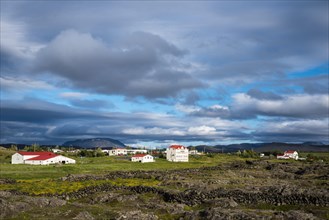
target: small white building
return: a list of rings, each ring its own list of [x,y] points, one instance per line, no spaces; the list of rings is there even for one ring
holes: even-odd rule
[[[109,151],[109,156],[113,156],[126,155],[128,154],[127,149],[121,148],[115,148],[117,149],[113,149]]]
[[[137,154],[147,154],[147,150],[143,149],[127,149],[127,153],[130,154],[134,154],[132,155]]]
[[[62,153],[64,151],[59,149],[54,148],[53,150],[52,148],[52,152],[55,153]]]
[[[45,165],[61,163],[62,164],[75,164],[76,162],[75,160],[64,156],[55,154],[51,152],[28,152],[20,151],[12,155],[12,158],[11,163],[14,164],[22,164],[41,165]]]
[[[298,153],[297,151],[289,150],[287,151],[285,151],[284,154],[281,154],[277,155],[277,159],[293,159],[298,160]]]
[[[133,156],[132,155],[131,161],[134,162],[139,162],[143,163],[150,162],[155,162],[153,156],[152,156],[148,154],[137,154]]]
[[[198,152],[198,150],[189,150],[189,154],[192,155],[199,155],[202,154]]]
[[[109,156],[114,156],[125,155],[132,154],[130,155],[139,154],[147,154],[147,150],[141,149],[132,149],[116,148],[118,149],[113,149],[108,151]]]
[[[175,162],[188,162],[189,151],[188,148],[181,145],[172,145],[167,149],[166,153],[166,157],[168,161]]]

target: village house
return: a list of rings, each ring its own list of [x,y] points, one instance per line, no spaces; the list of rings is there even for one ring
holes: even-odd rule
[[[133,156],[132,155],[131,161],[134,162],[139,162],[143,163],[150,162],[155,162],[153,156],[152,156],[148,154],[137,154]]]
[[[40,165],[59,164],[57,163],[66,164],[75,164],[76,162],[75,160],[67,157],[50,152],[30,152],[18,151],[18,152],[12,155],[11,163],[14,164],[23,164]]]
[[[53,148],[55,149],[51,149],[53,153],[62,153],[64,151],[59,149]]]
[[[127,153],[130,154],[134,154],[132,155],[137,154],[147,154],[148,151],[147,150],[139,149],[127,149]]]
[[[290,150],[288,150],[283,153],[285,154],[279,154],[277,155],[277,159],[293,159],[298,160],[298,152],[296,151]]]
[[[202,154],[198,152],[198,150],[189,150],[189,154],[192,155],[199,155]]]
[[[175,162],[188,162],[189,151],[188,148],[181,145],[171,145],[166,151],[166,157],[168,161]]]
[[[117,149],[113,149],[109,151],[109,156],[113,156],[126,155],[128,154],[127,149],[121,148],[115,148]]]
[[[121,148],[117,148],[115,149],[109,150],[108,152],[109,156],[114,156],[125,155],[132,154],[130,155],[139,154],[146,154],[147,152],[147,150],[137,149],[127,149]]]

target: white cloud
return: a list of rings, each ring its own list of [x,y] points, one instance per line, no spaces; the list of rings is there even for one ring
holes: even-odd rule
[[[188,105],[176,104],[175,107],[178,111],[185,113],[190,113],[201,110],[201,108],[197,106]]]
[[[25,28],[26,24],[22,22],[14,22],[9,20],[2,17],[1,18],[1,26],[0,24],[1,32],[1,47],[14,55],[20,58],[32,58],[38,50],[45,46],[44,45],[36,42],[33,42],[27,39],[27,32]]]
[[[321,120],[302,120],[294,121],[294,120],[279,122],[271,121],[273,122],[263,122],[258,124],[258,128],[253,134],[256,139],[263,141],[265,140],[270,141],[292,141],[296,142],[307,141],[312,141],[317,140],[325,142],[329,142],[329,118]]]
[[[64,93],[60,93],[59,96],[63,98],[72,99],[80,99],[85,98],[89,96],[90,95],[86,93],[76,92],[62,92]]]
[[[11,92],[20,91],[34,90],[39,89],[43,89],[50,90],[56,88],[44,81],[25,78],[4,77],[0,77],[0,81],[1,89],[6,90],[10,90]]]
[[[134,127],[136,128],[131,128],[123,129],[122,132],[123,134],[136,135],[167,135],[178,136],[182,136],[186,134],[182,131],[176,128],[164,128],[156,127],[150,128],[138,127]]]
[[[194,127],[192,127],[188,128],[188,132],[189,134],[198,135],[212,135],[216,134],[216,128],[203,125],[202,126]]]
[[[317,117],[328,117],[329,107],[329,95],[310,95],[306,94],[286,96],[283,100],[262,100],[256,99],[244,93],[234,94],[233,97],[234,101],[230,110],[238,113],[244,114],[245,112],[253,114],[276,116],[299,117],[304,117],[308,118]]]

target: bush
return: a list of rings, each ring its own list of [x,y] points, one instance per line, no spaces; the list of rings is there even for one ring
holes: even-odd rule
[[[252,150],[245,150],[241,153],[240,151],[240,157],[247,158],[254,158],[259,157],[257,152],[256,152]]]

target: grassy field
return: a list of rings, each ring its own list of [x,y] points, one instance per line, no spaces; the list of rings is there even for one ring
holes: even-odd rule
[[[150,186],[158,184],[158,182],[154,180],[130,179],[117,179],[114,181],[88,181],[71,183],[67,182],[59,181],[59,178],[66,176],[69,174],[104,174],[110,171],[154,170],[169,170],[187,168],[195,168],[207,166],[214,166],[222,163],[226,163],[238,160],[245,160],[245,159],[232,155],[220,154],[208,156],[191,156],[189,162],[185,163],[175,163],[169,162],[165,159],[157,158],[155,163],[139,163],[129,161],[129,157],[87,157],[83,158],[77,157],[70,157],[76,160],[77,164],[55,165],[38,166],[38,165],[10,164],[11,155],[16,152],[4,149],[0,149],[1,179],[13,179],[18,182],[15,184],[0,184],[0,190],[16,190],[29,193],[35,195],[49,193],[51,194],[56,193],[71,192],[88,186],[97,185],[105,183],[109,183],[115,185],[123,185],[130,186],[139,185]]]
[[[220,154],[209,156],[191,156],[189,162],[185,163],[173,163],[163,159],[157,158],[155,163],[137,163],[129,161],[129,158],[117,157],[91,157],[87,158],[71,157],[77,161],[77,164],[57,165],[38,166],[34,165],[22,165],[24,164],[14,165],[10,164],[10,158],[13,153],[8,150],[0,150],[1,178],[8,178],[18,180],[45,179],[50,179],[59,178],[71,174],[103,174],[112,171],[148,170],[164,170],[188,168],[194,168],[206,166],[214,166],[223,163],[246,159],[235,156],[224,154]]]
[[[136,163],[129,161],[129,158],[119,157],[88,157],[84,158],[76,157],[70,157],[76,160],[77,164],[39,166],[33,165],[10,165],[11,155],[16,152],[6,149],[0,149],[0,178],[7,178],[19,180],[42,179],[51,179],[63,177],[69,174],[103,174],[112,171],[148,170],[164,170],[188,168],[196,168],[206,166],[214,166],[223,163],[246,160],[246,158],[242,158],[234,155],[222,154],[216,154],[209,156],[190,156],[189,162],[185,163],[173,163],[163,159],[157,158],[155,163]],[[311,154],[319,158],[329,162],[329,153],[311,153]],[[301,153],[301,157],[306,157],[309,153]],[[282,160],[275,160],[274,158],[273,162],[282,162]],[[289,162],[297,162],[295,161],[289,160]]]
[[[210,202],[190,206],[184,203],[166,202],[162,196],[156,193],[136,193],[125,187],[132,186],[148,186],[175,194],[196,189],[203,191],[221,188],[232,192],[237,189],[247,192],[254,189],[262,191],[264,187],[282,188],[291,190],[298,189],[313,189],[317,192],[323,189],[325,193],[327,180],[316,178],[323,176],[326,162],[312,161],[278,160],[272,159],[250,165],[250,163],[245,161],[253,159],[226,154],[217,154],[198,156],[191,156],[188,163],[175,163],[157,158],[155,163],[137,163],[129,161],[129,157],[88,157],[84,158],[68,156],[77,160],[77,164],[53,165],[44,166],[34,165],[14,165],[10,164],[11,155],[16,152],[5,149],[0,149],[0,159],[1,177],[3,181],[0,185],[0,191],[12,190],[29,194],[28,196],[11,194],[8,198],[3,194],[6,203],[7,219],[80,219],[79,214],[86,212],[98,219],[114,219],[129,212],[153,213],[160,219],[180,219],[186,211],[199,213],[202,218],[205,209],[216,207],[221,207],[222,198],[217,198]],[[235,208],[227,207],[234,212],[239,210],[243,213],[250,212],[262,216],[273,215],[274,211],[284,211],[297,210],[315,214],[319,219],[324,219],[329,216],[327,207],[316,207],[306,205],[302,207],[295,205],[279,205],[268,203],[255,202],[255,204],[241,203]],[[161,179],[154,176],[154,172],[146,177],[137,175],[119,178],[94,178],[83,180],[73,178],[69,181],[64,181],[60,178],[72,174],[105,174],[112,171],[169,170],[215,166],[222,165],[220,169],[188,170],[161,173]],[[39,196],[53,198],[64,193],[66,204],[40,208],[38,201],[44,201]],[[84,193],[88,189],[105,184],[111,186],[125,186],[107,191],[98,191],[78,197],[65,194],[79,191]],[[313,173],[306,173],[302,175],[296,175],[295,172],[305,167],[316,168]],[[328,162],[329,153],[315,154],[313,155]],[[26,206],[23,211],[17,213],[16,208],[10,211],[11,207],[22,207],[22,204]],[[267,164],[272,164],[275,169],[267,169]],[[3,179],[12,179],[17,181],[13,182]],[[242,163],[231,163],[241,161]]]

